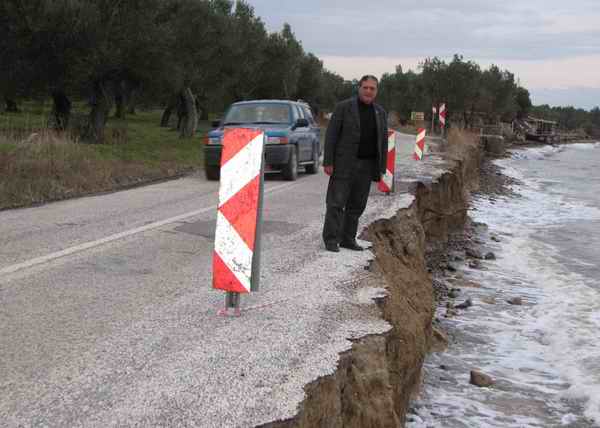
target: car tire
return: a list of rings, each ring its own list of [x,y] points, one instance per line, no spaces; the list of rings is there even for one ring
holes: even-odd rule
[[[220,179],[220,169],[219,167],[211,166],[207,166],[206,165],[205,170],[206,179],[210,181],[216,181]]]
[[[282,175],[285,180],[290,181],[296,181],[298,174],[298,169],[297,152],[295,147],[292,147],[289,158],[288,163],[284,167],[282,171]]]
[[[312,157],[314,162],[305,166],[305,169],[308,174],[316,174],[319,172],[320,160],[320,159],[316,144],[313,144],[313,152]]]

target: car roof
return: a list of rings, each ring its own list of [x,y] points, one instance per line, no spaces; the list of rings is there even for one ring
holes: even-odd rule
[[[251,100],[239,101],[232,104],[232,105],[251,104],[255,103],[270,104],[270,103],[275,104],[281,104],[283,103],[288,104],[292,104],[303,105],[308,106],[308,104],[304,102],[300,101],[285,100],[269,99],[263,99],[261,100]]]

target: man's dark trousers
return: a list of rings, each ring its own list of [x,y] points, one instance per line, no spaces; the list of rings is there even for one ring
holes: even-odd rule
[[[326,200],[326,213],[323,232],[324,243],[355,243],[359,218],[365,210],[376,165],[375,159],[356,159],[354,168],[351,177],[345,178],[336,178],[334,173],[329,182]]]

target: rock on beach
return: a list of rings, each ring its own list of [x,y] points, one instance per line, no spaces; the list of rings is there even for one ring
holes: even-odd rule
[[[492,377],[480,371],[476,370],[471,370],[470,375],[470,384],[480,387],[489,387],[493,385],[494,381]]]

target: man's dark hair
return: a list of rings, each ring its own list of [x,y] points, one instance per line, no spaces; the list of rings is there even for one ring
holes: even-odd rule
[[[364,75],[359,81],[359,87],[362,86],[363,83],[368,80],[374,80],[378,86],[378,80],[375,76],[371,75]]]

